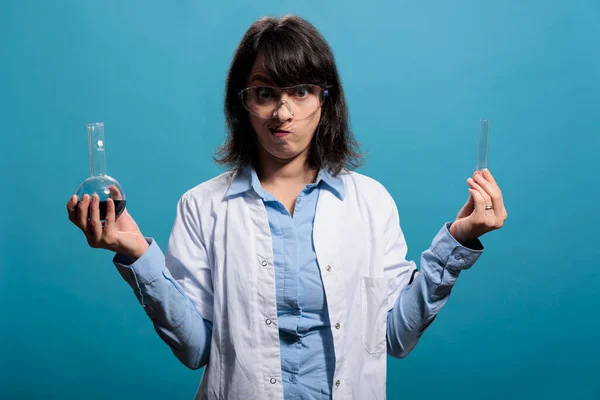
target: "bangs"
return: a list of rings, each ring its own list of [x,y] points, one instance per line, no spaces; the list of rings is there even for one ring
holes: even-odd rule
[[[285,30],[278,29],[267,33],[261,37],[256,47],[257,53],[262,52],[264,56],[264,68],[275,85],[282,87],[310,83],[322,86],[327,86],[329,81],[326,71],[330,71],[331,67],[328,63],[329,57],[323,54],[319,55],[314,49],[322,47],[320,43],[314,43],[320,40],[319,34],[315,37],[300,34],[291,29]]]

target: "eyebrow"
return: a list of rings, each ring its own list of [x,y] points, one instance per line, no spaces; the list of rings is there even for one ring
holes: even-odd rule
[[[251,83],[255,81],[260,82],[266,84],[270,84],[274,83],[267,77],[263,75],[258,74],[254,76],[253,76],[250,82]]]

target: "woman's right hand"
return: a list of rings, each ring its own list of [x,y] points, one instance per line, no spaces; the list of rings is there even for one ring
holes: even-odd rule
[[[86,237],[89,246],[93,248],[101,248],[105,249],[128,256],[133,262],[143,255],[149,246],[138,226],[126,209],[116,219],[114,202],[110,197],[107,201],[107,212],[104,224],[100,221],[99,198],[95,193],[92,198],[86,194],[78,204],[78,197],[74,194],[67,203],[67,207],[69,218],[74,224],[82,230]]]

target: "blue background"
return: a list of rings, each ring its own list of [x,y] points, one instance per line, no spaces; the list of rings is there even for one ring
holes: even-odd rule
[[[236,45],[249,25],[262,15],[299,14],[315,24],[332,46],[347,94],[353,129],[369,155],[362,172],[382,182],[396,199],[411,259],[417,260],[445,221],[452,220],[468,197],[466,181],[475,168],[479,118],[490,118],[489,166],[503,190],[509,216],[505,227],[481,238],[487,249],[474,268],[462,274],[448,303],[408,359],[388,359],[388,397],[430,399],[600,399],[600,326],[597,309],[600,251],[593,229],[597,226],[600,64],[600,3],[596,1],[393,1],[379,2],[250,0],[233,2],[170,1],[3,1],[0,7],[0,115],[2,183],[0,302],[0,399],[138,399],[193,398],[202,373],[185,369],[160,340],[133,294],[112,265],[110,252],[89,248],[82,233],[68,221],[64,203],[89,173],[86,122],[105,122],[108,172],[125,185],[129,209],[144,233],[166,248],[178,198],[184,191],[222,172],[210,159],[224,135],[222,96],[227,69]]]

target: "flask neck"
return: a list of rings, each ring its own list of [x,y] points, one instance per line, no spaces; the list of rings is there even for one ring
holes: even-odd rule
[[[106,175],[106,163],[105,152],[104,131],[104,127],[103,123],[94,123],[92,124],[88,124],[88,139],[90,158],[90,172],[91,176],[99,176]]]

